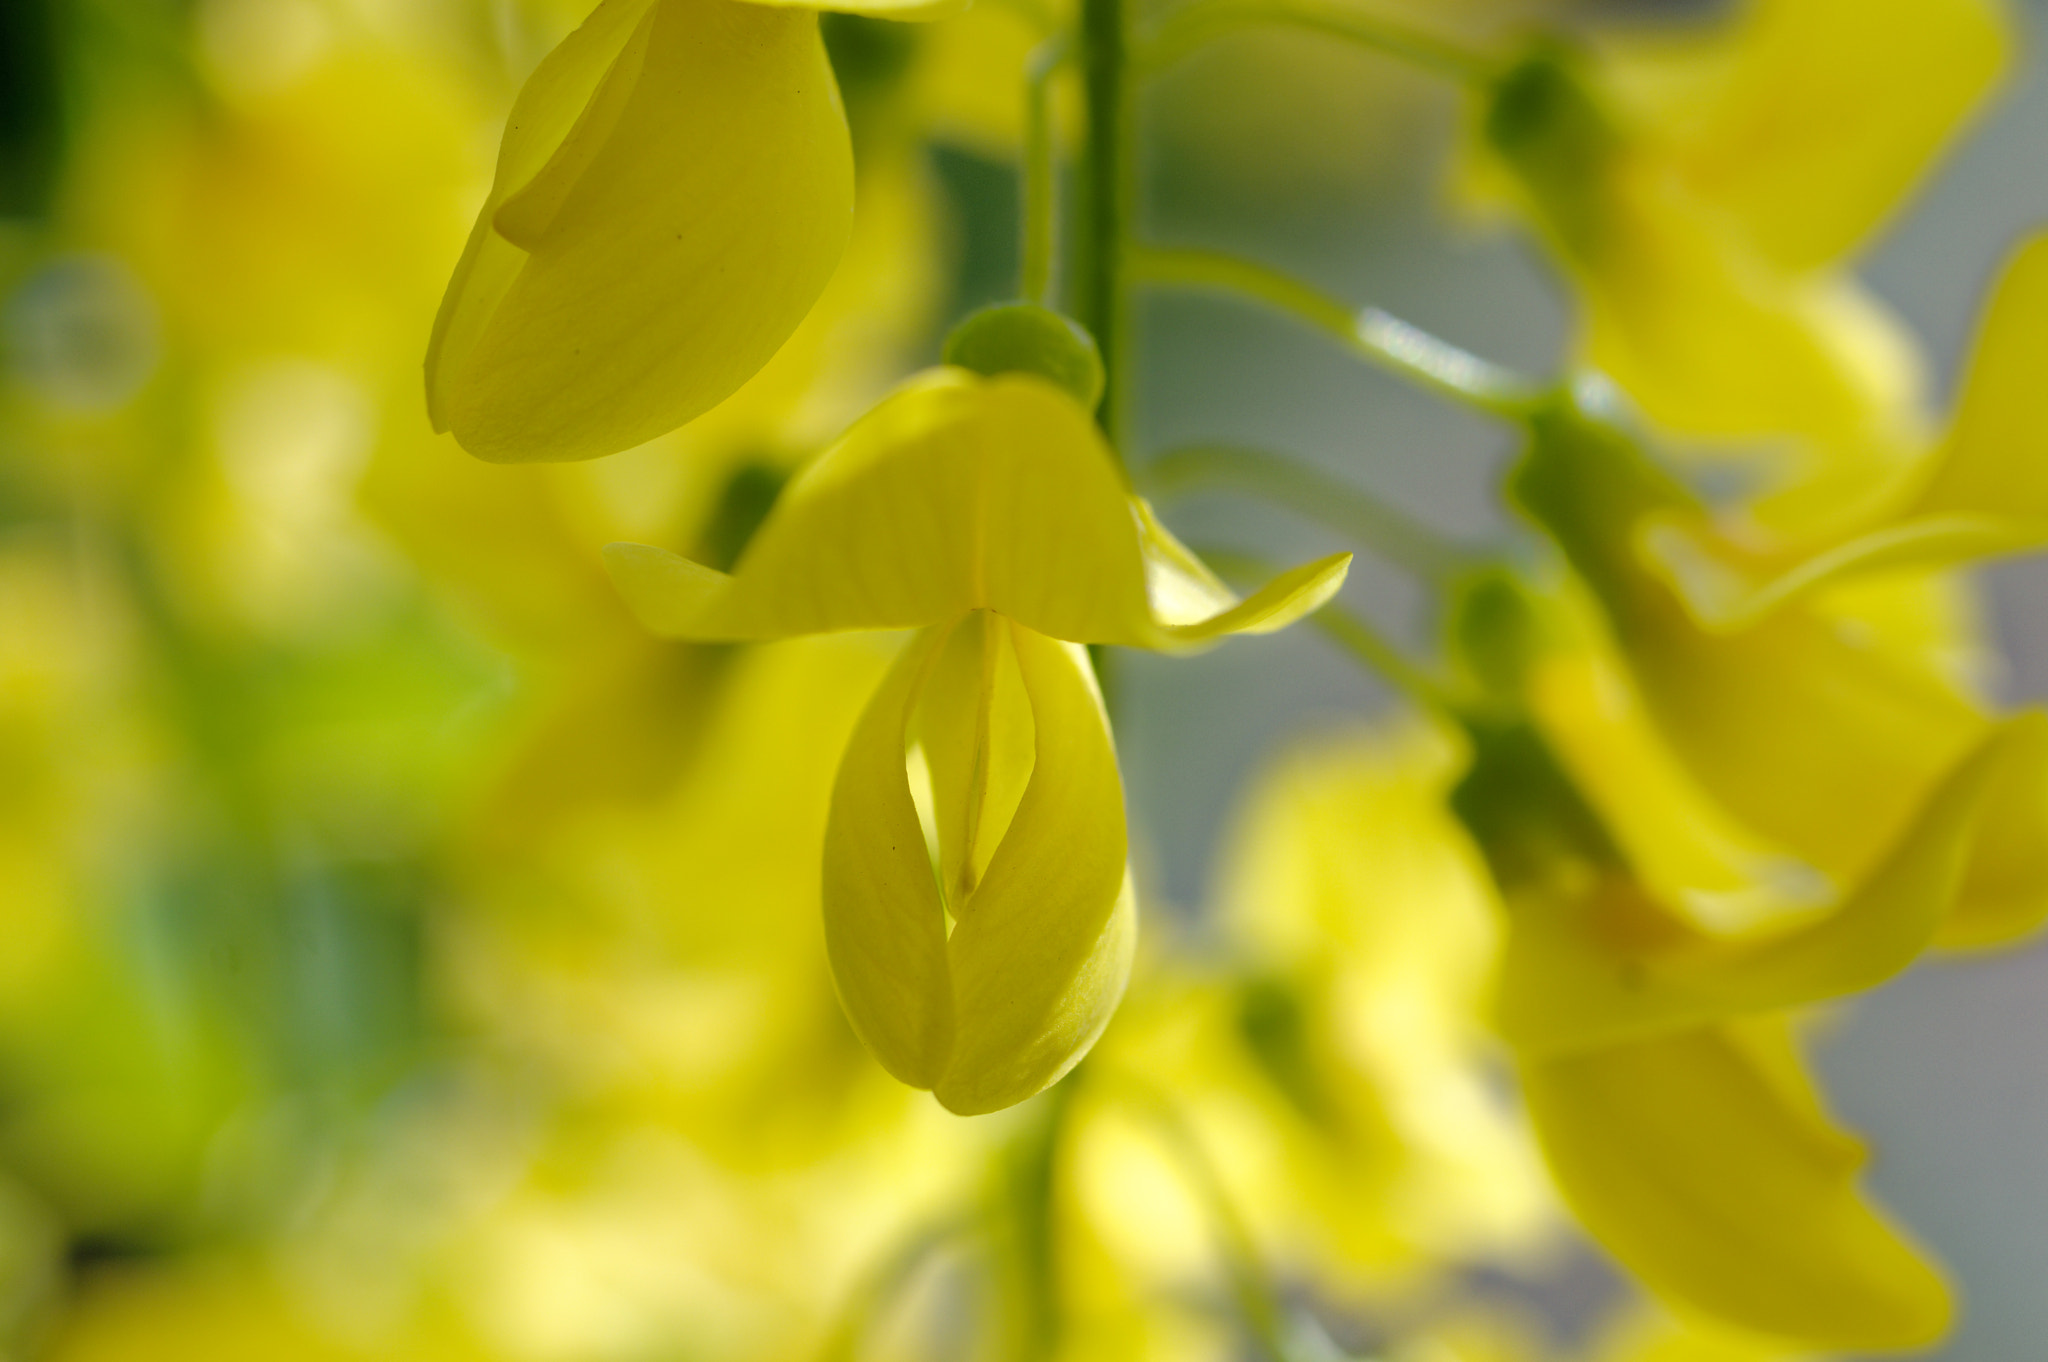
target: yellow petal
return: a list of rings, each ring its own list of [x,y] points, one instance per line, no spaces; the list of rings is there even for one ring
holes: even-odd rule
[[[1136,910],[1128,872],[1122,789],[1105,715],[1084,650],[1009,624],[1015,654],[1032,707],[1035,758],[1028,787],[1000,845],[948,943],[958,1028],[954,1052],[935,1093],[943,1104],[961,1115],[992,1111],[1025,1099],[1056,1080],[1076,1063],[1101,1034],[1123,993],[1135,946]]]
[[[712,0],[615,1],[602,7],[544,64],[515,107],[494,188],[443,305],[428,363],[430,405],[436,421],[474,454],[497,461],[589,458],[629,448],[684,423],[728,396],[765,363],[801,320],[831,275],[851,228],[854,183],[848,135],[812,11]]]
[[[893,666],[863,713],[844,754],[833,791],[824,851],[823,908],[827,951],[840,998],[853,1029],[888,1072],[911,1087],[931,1088],[943,1075],[953,1047],[955,1028],[944,909],[911,793],[905,766],[905,739],[914,705],[953,628],[948,626],[921,633]]]
[[[1999,739],[2004,753],[1988,780],[1983,810],[1954,911],[1943,925],[1937,944],[1956,950],[2010,945],[2038,930],[2048,918],[2048,823],[2048,733],[2048,715],[2031,710],[2003,724]]]
[[[1648,713],[1670,749],[1707,794],[1761,838],[1845,884],[1869,875],[1940,779],[1985,737],[1990,722],[1931,652],[1884,646],[1882,618],[1823,612],[1814,604],[1782,608],[1751,627],[1722,635],[1702,629],[1665,577],[1648,569],[1637,549],[1640,527],[1654,515],[1704,518],[1696,503],[1624,434],[1565,415],[1543,421],[1512,486],[1517,501],[1551,535],[1596,597]]]
[[[1350,555],[1333,556],[1286,573],[1241,604],[1213,583],[1128,494],[1113,456],[1086,413],[1066,394],[1039,379],[1013,374],[987,379],[953,368],[919,375],[879,405],[792,482],[731,576],[644,545],[612,545],[606,559],[628,603],[654,632],[695,639],[762,639],[827,631],[924,626],[988,608],[1054,639],[1176,650],[1196,648],[1227,632],[1274,629],[1321,603],[1340,586]]]
[[[922,748],[928,764],[938,834],[941,886],[951,912],[963,912],[1012,820],[1030,779],[1035,759],[1032,711],[1006,621],[990,612],[978,612],[956,631],[937,661],[913,723],[912,738]]]
[[[1918,435],[1919,360],[1897,318],[1851,280],[1830,276],[1793,277],[1746,252],[1703,207],[1653,169],[1617,176],[1608,198],[1609,225],[1601,253],[1578,268],[1585,309],[1584,362],[1613,378],[1658,426],[1697,440],[1758,442],[1781,465],[1785,441],[1795,441],[1803,463],[1781,476],[1798,487],[1798,500],[1779,499],[1767,509],[1776,520],[1825,519],[1902,467]]]
[[[1507,1040],[1530,1053],[1584,1049],[1752,1013],[1839,997],[1874,986],[1910,965],[1932,942],[1954,906],[1987,794],[2017,752],[2030,758],[2025,768],[2036,775],[2046,719],[2029,715],[1989,739],[1942,782],[1881,864],[1842,903],[1768,934],[1730,940],[1708,936],[1662,904],[1622,865],[1591,866],[1575,883],[1535,881],[1504,887],[1511,929],[1501,971],[1499,1023]],[[1469,780],[1486,778],[1484,749]],[[1773,916],[1793,918],[1790,906]]]
[[[1527,1063],[1522,1071],[1529,1108],[1554,1174],[1586,1227],[1652,1290],[1672,1304],[1815,1347],[1849,1349],[1922,1347],[1945,1333],[1951,1312],[1942,1279],[1858,1193],[1855,1176],[1864,1158],[1859,1144],[1828,1123],[1776,1024],[1758,1036],[1715,1028]]]
[[[1787,269],[1808,270],[1844,258],[1890,217],[1981,103],[2004,69],[2009,38],[2003,12],[1992,0],[1752,0],[1734,28],[1642,73],[1644,133],[1696,196],[1734,224],[1758,253]]]
[[[1122,790],[1107,724],[1084,651],[991,617],[926,630],[905,652],[870,702],[842,760],[826,836],[824,898],[827,946],[840,996],[855,1030],[889,1072],[910,1085],[933,1089],[943,1105],[963,1115],[998,1110],[1039,1092],[1078,1062],[1106,1026],[1128,978],[1136,927],[1135,902],[1128,876]],[[1010,658],[1029,704],[1031,756],[1027,782],[978,883],[954,906],[952,929],[909,786],[904,746],[920,704],[939,708],[926,731],[942,729],[962,707],[945,690],[963,690],[970,710],[983,683],[983,657],[999,669]],[[954,828],[965,825],[958,796],[934,801]],[[950,756],[933,766],[935,780],[960,779],[963,764]],[[988,783],[999,787],[1015,782],[1015,765]],[[950,644],[966,634],[960,659],[947,659]],[[1009,756],[989,747],[975,761]]]
[[[656,0],[606,0],[573,33],[544,58],[515,99],[500,148],[493,189],[472,230],[438,311],[426,360],[427,396],[430,415],[436,431],[448,430],[444,375],[460,369],[475,349],[496,308],[524,264],[525,253],[497,234],[492,224],[498,206],[542,169],[567,137],[630,41],[640,36],[644,61],[644,24]]]
[[[2028,240],[2006,265],[1983,318],[1957,413],[1943,445],[1901,476],[1870,508],[1864,527],[1843,537],[1794,546],[1790,552],[1755,563],[1730,554],[1708,534],[1684,523],[1658,525],[1646,543],[1703,623],[1722,629],[1740,628],[1837,582],[1905,568],[1935,568],[2048,544],[2048,412],[2038,400],[2039,374],[2048,371],[2048,235]]]
[[[2026,521],[2039,542],[2048,541],[2048,413],[2042,402],[2041,374],[2048,371],[2048,236],[2035,236],[2019,249],[2004,270],[1982,323],[1962,397],[1944,449],[1933,463],[1933,474],[1910,514],[1914,517],[1965,514]]]

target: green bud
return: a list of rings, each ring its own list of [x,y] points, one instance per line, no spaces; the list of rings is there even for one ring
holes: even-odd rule
[[[1089,332],[1072,318],[1029,303],[1008,303],[989,306],[970,315],[951,331],[944,348],[945,363],[988,375],[1023,371],[1041,377],[1070,393],[1086,409],[1092,411],[1102,398],[1106,374],[1097,344]]]

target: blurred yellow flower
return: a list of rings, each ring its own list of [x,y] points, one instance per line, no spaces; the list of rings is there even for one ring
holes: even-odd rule
[[[1988,556],[2038,548],[2048,537],[2048,414],[2039,398],[2038,376],[2048,361],[2048,236],[2035,235],[2017,247],[1991,290],[1949,429],[1911,464],[1858,499],[1854,515],[1825,535],[1783,536],[1727,516],[1715,534],[1690,518],[1662,518],[1644,535],[1644,547],[1670,575],[1694,613],[1712,628],[1739,630],[1789,604],[1843,583],[1950,566]]]
[[[2003,71],[2007,43],[2002,12],[1992,0],[1750,0],[1736,18],[1703,34],[1608,37],[1590,57],[1547,48],[1508,71],[1487,96],[1485,135],[1569,271],[1583,305],[1581,356],[1621,384],[1656,424],[1683,437],[1723,442],[1794,442],[1796,487],[1770,507],[1787,524],[1826,518],[1909,454],[1920,423],[1918,360],[1901,328],[1841,267],[1890,215]]]
[[[1797,601],[1757,621],[1721,632],[1702,625],[1673,584],[1646,559],[1641,547],[1648,531],[1680,525],[1704,533],[1708,514],[1687,489],[1656,467],[1637,440],[1598,408],[1598,391],[1584,386],[1536,419],[1525,457],[1510,479],[1511,496],[1558,546],[1598,606],[1605,628],[1661,738],[1709,798],[1775,851],[1811,866],[1839,887],[1865,882],[1900,846],[1916,814],[1993,732],[1994,721],[1927,650],[1884,645],[1884,614],[1840,610],[1840,602]],[[2008,725],[1968,842],[1963,884],[1942,934],[1950,945],[2010,941],[2035,929],[2048,911],[2048,745],[2033,720]]]

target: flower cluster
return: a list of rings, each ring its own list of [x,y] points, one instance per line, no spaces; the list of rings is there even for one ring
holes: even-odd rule
[[[1814,1023],[1932,958],[2027,946],[2048,922],[2048,714],[1992,701],[1970,571],[2048,545],[2048,236],[2019,239],[1991,283],[1945,419],[1927,399],[1919,341],[1859,272],[2009,74],[2017,19],[2000,0],[1749,0],[1649,26],[1559,0],[834,0],[215,0],[134,10],[19,0],[0,28],[0,1354],[83,1362],[254,1356],[454,1362],[1389,1359],[1477,1362],[1773,1362],[1934,1346],[1971,1294],[1863,1184],[1870,1151],[1830,1109],[1807,1054]],[[1500,437],[1494,538],[1458,540],[1371,492],[1398,456],[1346,432],[1343,469],[1230,441],[1154,449],[1209,409],[1176,366],[1199,314],[1144,304],[1168,290],[1216,291],[1331,342]],[[1396,194],[1424,157],[1447,145],[1451,186],[1563,291],[1569,332],[1557,372],[1526,377],[1243,256],[1179,247],[1188,202],[1251,186],[1244,239],[1295,250],[1331,205]],[[1292,737],[1230,789],[1328,643],[1393,706]],[[1200,754],[1205,813],[1162,838],[1161,747]],[[1387,570],[1411,576],[1426,628],[1381,631]],[[1238,414],[1273,445],[1313,426],[1264,392]],[[1235,688],[1213,733],[1169,700],[1222,675]],[[1457,268],[1497,239],[1444,229]],[[1347,222],[1343,262],[1385,263]],[[1291,28],[1300,46],[1226,41]]]

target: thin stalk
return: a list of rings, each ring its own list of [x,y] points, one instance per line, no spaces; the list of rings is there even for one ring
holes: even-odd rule
[[[818,1354],[818,1362],[853,1362],[861,1353],[863,1341],[875,1322],[896,1300],[938,1251],[969,1228],[962,1218],[947,1218],[915,1229],[892,1249],[856,1288]]]
[[[1311,1333],[1296,1330],[1261,1261],[1251,1230],[1238,1210],[1205,1148],[1166,1093],[1135,1072],[1118,1075],[1129,1085],[1185,1179],[1202,1203],[1218,1241],[1221,1257],[1238,1312],[1259,1349],[1273,1362],[1332,1362],[1340,1356],[1334,1348]]]
[[[1097,340],[1106,371],[1105,391],[1098,417],[1111,445],[1121,456],[1127,407],[1128,299],[1126,280],[1127,233],[1135,176],[1129,83],[1128,31],[1124,0],[1080,0],[1080,57],[1088,136],[1083,156],[1082,205],[1078,226],[1075,314]]]
[[[1249,298],[1321,329],[1379,368],[1460,405],[1518,424],[1526,422],[1549,398],[1550,387],[1473,355],[1374,307],[1356,311],[1285,274],[1233,256],[1204,250],[1145,248],[1132,251],[1132,277],[1146,283],[1211,289]]]
[[[1309,617],[1309,622],[1365,667],[1393,685],[1396,690],[1421,709],[1457,722],[1459,711],[1441,684],[1369,623],[1341,605],[1331,601]],[[1223,577],[1241,580],[1271,577],[1275,572],[1273,565],[1255,555],[1205,546],[1198,551],[1201,558]]]
[[[1268,451],[1231,445],[1202,445],[1174,449],[1154,457],[1143,468],[1142,479],[1153,496],[1168,496],[1217,488],[1241,491],[1295,512],[1338,533],[1390,563],[1428,582],[1438,582],[1471,563],[1473,555],[1461,546],[1375,496],[1316,469]]]
[[[1057,162],[1051,106],[1052,83],[1072,53],[1071,35],[1062,33],[1040,44],[1032,53],[1026,67],[1025,140],[1021,285],[1020,297],[1041,305],[1050,305],[1053,265],[1057,249]]]
[[[1320,0],[1195,0],[1164,15],[1152,25],[1139,48],[1138,67],[1146,76],[1158,73],[1218,39],[1249,28],[1270,26],[1295,28],[1333,37],[1393,58],[1424,71],[1464,85],[1477,85],[1492,79],[1500,68],[1494,60],[1427,32],[1360,11],[1355,6]]]

